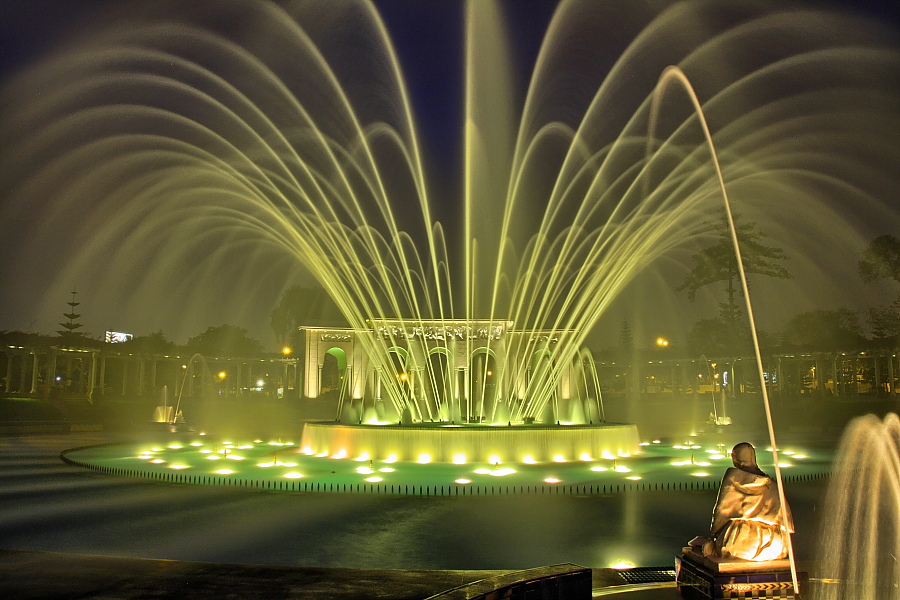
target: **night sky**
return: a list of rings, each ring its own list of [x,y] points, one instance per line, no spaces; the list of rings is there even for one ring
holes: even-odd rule
[[[21,181],[21,172],[10,176],[7,163],[0,198],[0,329],[55,332],[72,286],[78,290],[84,330],[96,338],[107,328],[141,335],[160,330],[179,343],[211,326],[227,323],[239,325],[270,347],[274,342],[268,316],[286,286],[311,283],[306,270],[282,258],[273,261],[250,290],[244,280],[217,280],[182,300],[175,296],[188,282],[174,280],[163,289],[149,290],[137,280],[123,279],[120,287],[103,278],[74,280],[65,263],[88,240],[83,230],[75,240],[44,225],[44,217],[52,202],[25,208],[9,180]],[[455,198],[460,195],[463,106],[463,3],[459,0],[384,0],[376,2],[396,47],[410,92],[437,220],[453,231],[461,219]],[[789,317],[804,310],[846,306],[855,310],[890,301],[896,291],[886,285],[864,285],[854,271],[859,252],[875,235],[900,234],[900,183],[896,152],[875,161],[886,179],[877,185],[881,206],[845,206],[820,222],[824,239],[805,245],[791,236],[790,223],[773,221],[763,228],[792,255],[805,257],[787,264],[796,277],[789,282],[753,282],[763,329],[776,330]],[[0,123],[5,131],[15,118],[7,83],[78,38],[86,29],[115,15],[143,16],[147,3],[134,0],[8,0],[3,3],[4,18],[0,22],[0,72],[4,85],[0,99]],[[682,272],[670,266],[684,260],[682,256],[669,260],[627,288],[621,299],[598,324],[592,346],[611,345],[623,319],[633,322],[638,340],[663,335],[682,341],[693,322],[715,311],[716,297],[692,303],[671,291]],[[516,101],[521,103],[533,64],[556,3],[548,0],[511,0],[504,3],[513,56]],[[899,52],[896,1],[813,3],[816,8],[827,6],[870,19],[878,42]],[[624,18],[602,24],[612,39],[627,29]],[[896,113],[899,106],[896,83],[883,85]],[[649,15],[668,2],[644,2],[640,11]],[[4,132],[2,159],[15,142]],[[218,26],[239,31],[242,24],[221,22]],[[846,230],[834,231],[835,221],[846,225]],[[855,27],[867,27],[862,21],[852,21]],[[809,221],[820,217],[808,213]]]

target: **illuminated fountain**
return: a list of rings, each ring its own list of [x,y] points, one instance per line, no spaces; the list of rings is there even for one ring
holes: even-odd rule
[[[830,185],[860,202],[871,201],[861,189],[848,190],[839,175],[860,161],[831,145],[830,125],[850,114],[874,147],[886,135],[884,100],[856,80],[830,79],[841,93],[801,85],[812,66],[848,77],[889,64],[895,58],[870,47],[847,53],[854,40],[831,47],[825,34],[844,35],[840,19],[822,16],[815,36],[784,35],[806,27],[804,19],[743,8],[701,43],[681,38],[685,22],[697,23],[704,8],[677,4],[648,20],[615,64],[600,72],[604,50],[585,43],[576,57],[570,46],[602,19],[594,2],[562,2],[551,21],[521,107],[517,101],[499,3],[478,0],[467,4],[461,214],[439,212],[449,200],[430,189],[409,93],[386,26],[372,3],[228,4],[260,37],[217,30],[214,21],[164,19],[108,29],[28,74],[10,100],[25,99],[3,130],[16,172],[5,175],[23,207],[30,198],[55,198],[48,220],[66,220],[68,228],[103,223],[89,246],[73,253],[66,284],[103,262],[109,282],[136,270],[139,255],[155,257],[142,273],[135,295],[164,288],[171,315],[183,316],[194,288],[229,281],[228,301],[256,289],[261,272],[295,276],[302,265],[329,294],[350,326],[346,331],[316,331],[323,352],[339,360],[341,375],[338,423],[309,426],[302,444],[317,454],[368,454],[451,461],[460,453],[542,460],[637,453],[636,428],[606,423],[586,338],[629,282],[689,241],[709,234],[708,218],[722,213],[726,185],[746,214],[767,216],[788,197],[803,215]],[[709,65],[744,56],[752,43],[766,48],[767,64],[734,64],[730,77],[709,76]],[[775,49],[769,37],[773,30],[798,43]],[[704,105],[693,92],[687,76],[702,80]],[[811,185],[800,174],[828,172]],[[197,255],[188,274],[175,267]],[[716,119],[713,131],[703,117],[705,110]],[[796,92],[778,96],[786,80]]]
[[[900,421],[896,414],[890,413],[882,420],[874,415],[859,417],[849,424],[844,433],[835,460],[835,473],[829,485],[821,544],[821,576],[832,583],[824,583],[815,596],[819,600],[837,600],[841,598],[878,598],[884,600],[900,600],[900,567],[898,561],[900,554]]]

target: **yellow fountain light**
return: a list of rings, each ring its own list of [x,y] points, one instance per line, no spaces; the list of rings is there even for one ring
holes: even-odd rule
[[[383,467],[378,469],[380,473],[381,472],[386,473],[390,473],[395,471],[395,469],[390,467]]]
[[[214,451],[207,449],[204,449],[199,451],[199,452],[205,454],[210,454]]]
[[[501,458],[497,455],[490,455],[488,458],[488,462],[493,465],[497,465],[501,463]]]
[[[354,459],[354,460],[358,462],[367,461],[371,460],[370,454],[368,452],[364,452]]]
[[[710,458],[715,460],[719,460],[725,458],[725,455],[719,454],[710,454]]]
[[[782,468],[788,468],[793,466],[793,465],[789,463],[785,463],[781,462],[778,466]]]
[[[622,473],[627,473],[631,472],[631,469],[625,466],[621,465],[617,465],[614,470],[617,472]]]
[[[467,460],[465,455],[461,453],[458,453],[453,456],[452,462],[455,464],[464,464],[468,461]]]
[[[166,461],[163,460],[158,458],[150,461],[151,463],[156,464],[162,464],[166,462]]]
[[[220,469],[214,472],[217,474],[222,475],[229,475],[234,473],[234,471],[230,469]]]
[[[239,455],[232,454],[228,454],[225,458],[232,460],[244,460],[244,457]]]
[[[694,464],[697,466],[706,467],[711,465],[711,463],[703,461],[699,461],[701,462],[695,462]]]
[[[251,449],[255,447],[251,444],[243,444],[245,445],[241,445],[237,446],[237,449]]]
[[[635,568],[636,564],[632,562],[625,560],[619,559],[615,563],[610,565],[610,568],[619,570],[630,569]]]
[[[189,445],[196,447],[199,447],[203,445],[203,443],[201,442],[193,442]]]
[[[543,480],[545,483],[554,484],[559,483],[562,481],[561,480],[555,477],[548,477]]]
[[[785,455],[792,456],[796,453],[794,451],[790,451],[786,450],[787,451],[783,451],[784,456]]]
[[[660,444],[662,440],[656,439],[651,442],[654,444]]]
[[[285,474],[284,473],[284,477],[290,479],[298,479],[303,477],[304,476],[300,473],[296,472],[289,472]]]
[[[317,457],[321,458],[328,457],[328,451],[324,451],[314,455]]]
[[[522,462],[526,464],[537,464],[537,462],[534,458],[534,457],[530,455],[527,455],[523,457]]]
[[[795,459],[799,459],[801,460],[807,458],[807,456],[805,455],[800,454],[796,454],[792,457]]]
[[[217,455],[213,454],[212,454],[208,456],[207,455],[207,460],[219,460],[221,457]]]
[[[642,477],[634,475],[636,476],[630,476],[625,479],[636,481],[642,479],[640,478]]]
[[[430,454],[426,453],[423,453],[418,456],[417,461],[420,464],[427,464],[431,462],[432,458]]]
[[[642,442],[638,445],[643,446],[648,446],[651,444],[648,442]]]
[[[566,462],[565,458],[562,454],[558,454],[553,456],[553,461],[559,463],[561,463]]]
[[[357,473],[362,474],[370,475],[370,474],[374,473],[374,469],[373,469],[369,467],[358,467],[356,470]]]
[[[708,477],[709,475],[709,473],[700,471],[699,472],[695,472],[691,473],[692,476],[701,477]]]
[[[306,446],[300,450],[301,453],[306,455],[310,455],[314,454],[314,452],[312,448],[308,446]]]
[[[382,482],[383,478],[377,476],[373,476],[365,479],[365,481],[372,483]]]
[[[182,449],[182,446],[178,444],[172,444],[168,446],[169,449],[176,450]]]
[[[153,452],[160,452],[164,449],[161,448],[155,447],[150,450]]]
[[[204,436],[207,434],[205,432],[201,432],[197,435]]]
[[[589,453],[585,452],[580,454],[579,458],[581,461],[588,462],[592,461],[593,459]]]
[[[255,444],[260,444],[264,442],[260,439],[257,439],[252,442]]]
[[[397,462],[398,458],[396,454],[392,453],[382,461],[389,464]]]
[[[675,461],[671,462],[672,467],[673,466],[682,466],[691,465],[693,461],[689,460],[685,460],[681,461]]]
[[[138,456],[137,457],[137,458],[142,459],[148,459],[148,460],[152,458],[152,455],[148,454],[143,454]]]
[[[472,483],[471,480],[464,478],[459,478],[453,481],[456,482],[454,483],[461,485],[466,485]]]
[[[609,470],[605,467],[599,466],[593,466],[595,467],[591,467],[591,471],[598,472],[603,472]]]
[[[343,459],[347,457],[348,455],[346,449],[342,449],[330,457],[333,459]]]
[[[263,463],[258,463],[257,466],[263,468],[267,468],[275,466],[275,462],[265,462]]]
[[[290,467],[296,467],[298,463],[294,462],[284,462],[282,463],[277,463],[280,464],[281,466]]]
[[[168,466],[170,467],[168,468],[179,470],[188,468],[188,466],[187,465],[179,464],[173,464]]]
[[[602,458],[609,460],[615,460],[617,457],[607,450],[603,450],[601,454]]]

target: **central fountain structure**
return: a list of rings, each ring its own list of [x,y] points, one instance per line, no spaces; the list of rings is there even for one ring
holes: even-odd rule
[[[337,391],[337,422],[305,424],[301,445],[306,452],[319,455],[365,457],[381,460],[457,462],[543,462],[628,456],[639,451],[639,436],[635,425],[606,423],[595,365],[589,352],[578,352],[574,361],[559,364],[555,353],[575,332],[562,330],[517,331],[511,321],[469,321],[431,320],[415,322],[380,319],[364,330],[305,328],[305,396],[316,397],[323,388]],[[367,352],[372,347],[380,350],[375,357]]]

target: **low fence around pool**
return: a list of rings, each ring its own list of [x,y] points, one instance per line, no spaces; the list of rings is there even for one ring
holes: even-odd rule
[[[105,475],[146,479],[166,483],[220,486],[272,491],[307,493],[342,493],[390,495],[447,496],[543,495],[569,495],[574,496],[609,495],[632,492],[715,491],[721,486],[719,480],[708,480],[665,482],[635,482],[608,484],[482,485],[473,484],[433,485],[362,483],[343,483],[304,481],[290,481],[214,475],[198,475],[149,471],[98,465],[70,458],[67,453],[101,447],[121,445],[117,443],[110,443],[66,449],[60,455],[60,459],[65,463]],[[785,475],[783,479],[786,483],[811,482],[825,479],[831,476],[830,472]]]

